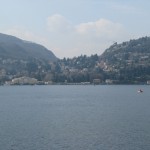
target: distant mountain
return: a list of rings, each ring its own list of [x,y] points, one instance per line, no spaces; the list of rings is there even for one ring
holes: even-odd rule
[[[118,82],[126,82],[131,83],[136,81],[141,82],[145,82],[146,80],[150,80],[150,37],[143,37],[135,40],[131,40],[120,44],[115,43],[107,49],[105,51],[100,57],[100,63],[105,73],[106,71],[110,79],[111,78],[118,80],[120,81]]]
[[[87,83],[91,83],[94,81],[98,81],[103,84],[144,84],[148,81],[150,81],[150,37],[144,37],[134,40],[127,41],[120,44],[115,43],[105,50],[103,54],[99,56],[97,54],[89,56],[83,55],[77,57],[71,58],[57,59],[55,55],[44,47],[38,44],[33,43],[21,40],[15,37],[2,34],[0,34],[0,84],[4,84],[6,80],[7,81],[11,81],[12,79],[24,76],[28,77],[35,78],[40,81],[48,82],[61,83],[80,83],[82,82]]]
[[[150,37],[144,37],[138,39],[132,40],[119,44],[115,43],[105,50],[103,54],[99,56],[96,54],[89,57],[85,55],[82,55],[78,57],[75,57],[71,59],[62,59],[57,66],[57,68],[55,71],[55,80],[53,81],[60,82],[66,81],[69,82],[89,82],[93,83],[94,79],[99,79],[100,82],[106,84],[104,83],[111,84],[144,84],[148,81],[150,80]]]
[[[55,55],[49,50],[44,47],[44,46],[34,43],[27,41],[25,41],[13,36],[0,33],[0,58],[5,59],[20,59],[24,60],[29,59],[36,59],[50,61],[56,61],[57,59]]]
[[[43,46],[38,44],[27,41],[22,40],[16,37],[10,35],[2,34],[0,32],[0,84],[2,84],[6,81],[9,81],[14,78],[19,77],[25,76],[30,77],[34,77],[40,81],[47,77],[47,72],[50,72],[51,68],[51,63],[55,63],[58,59],[51,51],[47,49]]]
[[[150,37],[141,37],[143,38],[136,39],[121,43],[122,44],[117,44],[117,42],[115,43],[107,49],[105,51],[101,56],[101,58],[106,59],[108,59],[108,61],[116,58],[123,59],[123,60],[126,59],[130,59],[131,56],[136,54],[139,55],[147,55],[147,53],[149,57],[150,49]],[[122,57],[125,56],[127,57]]]

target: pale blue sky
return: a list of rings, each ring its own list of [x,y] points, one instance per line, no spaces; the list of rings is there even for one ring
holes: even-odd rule
[[[1,22],[0,27],[0,32],[13,35],[23,39],[31,41],[42,44],[53,52],[58,58],[80,56],[78,55],[84,54],[89,55],[97,53],[99,55],[115,41],[119,43],[125,41],[132,39],[150,35],[150,8],[150,0],[4,0],[0,0],[1,5],[0,12],[0,18]]]

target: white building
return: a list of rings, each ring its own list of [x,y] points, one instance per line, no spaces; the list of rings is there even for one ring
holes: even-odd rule
[[[150,80],[149,81],[148,79],[147,84],[150,85]]]
[[[106,79],[105,82],[107,84],[112,84],[113,82],[114,81],[110,79]]]
[[[22,84],[20,85],[25,84],[29,84],[34,85],[32,84],[37,84],[38,80],[37,82],[37,79],[28,77],[19,77],[21,78],[16,78],[12,79],[12,84]]]

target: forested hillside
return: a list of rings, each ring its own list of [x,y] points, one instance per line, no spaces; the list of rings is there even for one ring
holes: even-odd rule
[[[150,37],[145,37],[134,40],[127,41],[120,44],[115,43],[105,50],[102,55],[95,54],[90,56],[82,55],[77,57],[71,58],[58,59],[52,52],[40,45],[29,42],[27,42],[11,36],[0,34],[0,83],[3,84],[7,81],[10,81],[15,78],[25,76],[35,78],[39,81],[43,82],[60,83],[64,84],[75,83],[87,82],[92,83],[96,79],[102,84],[143,84],[150,80]]]

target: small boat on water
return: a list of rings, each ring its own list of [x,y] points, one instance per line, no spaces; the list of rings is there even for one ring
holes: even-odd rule
[[[144,90],[140,89],[139,88],[138,93],[142,93],[143,91]]]

